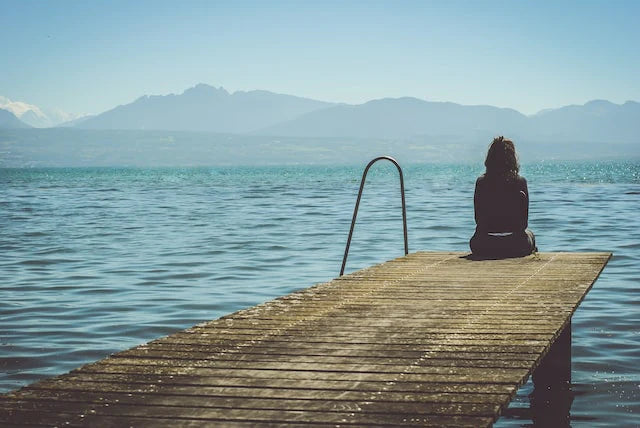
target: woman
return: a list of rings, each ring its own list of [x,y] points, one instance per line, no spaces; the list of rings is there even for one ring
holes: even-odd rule
[[[477,179],[474,198],[475,219],[477,226],[474,234],[470,241],[471,250],[475,256],[496,258],[501,257],[514,257],[525,256],[537,251],[534,234],[528,228],[528,206],[529,198],[526,179],[519,175],[519,165],[514,145],[512,141],[501,136],[494,139],[489,148],[485,162],[486,172]]]

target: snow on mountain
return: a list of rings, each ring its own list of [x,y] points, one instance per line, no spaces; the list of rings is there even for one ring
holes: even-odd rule
[[[65,122],[68,122],[79,118],[85,115],[74,114],[66,112],[59,109],[51,108],[42,108],[32,104],[27,103],[23,101],[14,101],[4,96],[0,96],[0,108],[12,112],[15,116],[28,125],[39,128],[53,127]]]

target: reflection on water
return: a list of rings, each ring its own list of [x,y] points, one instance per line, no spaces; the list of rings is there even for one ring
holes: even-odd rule
[[[337,167],[150,169],[70,169],[0,170],[0,391],[7,391],[50,375],[59,374],[108,354],[336,276],[339,270],[363,165],[355,168]],[[614,251],[614,257],[573,318],[572,426],[638,426],[639,399],[637,357],[639,327],[640,235],[637,214],[640,191],[640,163],[609,163],[598,164],[544,163],[523,166],[531,192],[531,223],[541,251]],[[465,250],[473,228],[473,185],[482,165],[405,166],[410,250]],[[374,165],[368,177],[346,269],[350,271],[403,254],[401,213],[397,174],[391,165]],[[497,426],[531,425],[530,404],[531,382],[523,387]]]

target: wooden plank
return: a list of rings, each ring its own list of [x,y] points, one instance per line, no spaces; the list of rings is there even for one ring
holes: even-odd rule
[[[490,426],[546,354],[609,259],[609,253],[544,253],[516,259],[476,261],[459,252],[420,252],[362,270],[226,316],[122,352],[64,375],[36,383],[0,397],[0,422],[11,425],[125,426],[320,426]]]
[[[145,383],[140,384],[109,382],[94,381],[78,382],[67,382],[58,386],[52,384],[50,389],[24,389],[21,400],[38,400],[103,403],[114,402],[133,404],[137,403],[144,404],[149,393],[157,394],[159,399],[169,404],[174,403],[174,397],[206,397],[211,399],[222,398],[258,398],[289,399],[293,396],[300,400],[362,401],[432,403],[486,403],[500,404],[503,398],[501,394],[480,392],[450,392],[434,391],[429,393],[409,394],[402,392],[388,392],[383,395],[373,391],[344,390],[338,397],[331,389],[253,387],[185,385],[173,385],[163,388],[162,393],[155,393],[151,387],[146,391]]]
[[[370,393],[409,392],[417,394],[432,393],[447,393],[466,394],[471,393],[494,394],[509,394],[516,391],[511,384],[468,383],[439,382],[423,383],[410,382],[394,383],[374,381],[323,380],[313,379],[300,381],[294,380],[280,380],[277,386],[267,379],[253,378],[235,378],[229,377],[223,378],[192,375],[177,376],[160,374],[76,372],[72,372],[64,377],[57,377],[42,381],[22,389],[20,393],[36,390],[85,390],[90,391],[88,384],[100,384],[99,388],[104,388],[105,392],[115,388],[122,388],[123,383],[142,393],[146,388],[156,388],[161,385],[165,388],[171,386],[215,387],[236,388],[267,388],[276,392],[280,390],[307,390],[352,392],[351,391]]]
[[[5,421],[14,426],[55,426],[63,421],[61,425],[72,427],[98,426],[102,428],[129,426],[154,428],[159,426],[176,427],[209,427],[213,426],[236,427],[304,427],[314,426],[325,427],[333,426],[368,427],[412,426],[429,427],[488,427],[493,421],[488,417],[475,417],[452,415],[443,416],[433,415],[401,415],[397,414],[385,415],[364,415],[353,421],[354,413],[339,413],[300,411],[250,411],[241,410],[201,413],[183,417],[166,417],[155,413],[147,414],[129,414],[125,413],[106,415],[96,412],[96,409],[88,408],[86,413],[79,416],[69,413],[52,413],[36,410],[18,410],[10,414]],[[144,406],[137,410],[148,410]]]

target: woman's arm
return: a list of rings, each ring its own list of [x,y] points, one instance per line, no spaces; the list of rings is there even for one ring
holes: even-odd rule
[[[484,226],[485,222],[483,216],[485,215],[485,211],[483,208],[483,199],[481,189],[481,177],[476,180],[474,195],[474,214],[476,225],[480,227]]]
[[[522,225],[522,230],[526,229],[528,226],[529,202],[529,198],[528,187],[526,179],[522,176],[522,183],[520,192],[522,196],[522,212],[521,216],[523,224]]]

